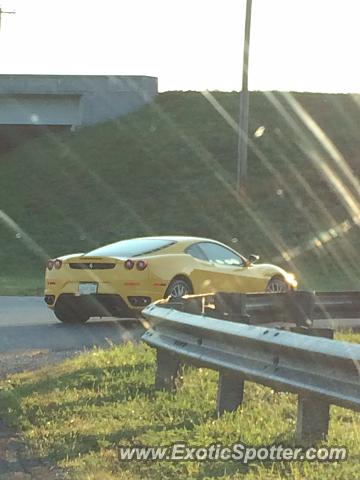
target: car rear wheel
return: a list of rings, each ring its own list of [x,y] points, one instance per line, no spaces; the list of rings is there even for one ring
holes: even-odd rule
[[[285,280],[279,277],[273,277],[269,282],[267,286],[266,291],[268,293],[281,293],[288,292],[289,290],[289,286],[285,281]]]
[[[83,324],[90,318],[86,314],[80,311],[68,304],[60,304],[61,305],[56,305],[54,311],[55,315],[59,321],[65,324]]]
[[[165,296],[165,297],[180,298],[185,295],[187,295],[193,293],[193,290],[191,285],[190,282],[183,278],[174,278],[170,283],[166,291]]]

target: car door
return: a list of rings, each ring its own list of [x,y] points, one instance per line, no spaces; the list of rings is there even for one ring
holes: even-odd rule
[[[188,251],[196,260],[196,267],[193,273],[194,283],[197,286],[196,293],[204,293],[220,291],[229,292],[250,292],[259,291],[259,281],[251,274],[252,267],[246,266],[244,258],[232,250],[224,246],[214,242],[200,242],[191,246]]]

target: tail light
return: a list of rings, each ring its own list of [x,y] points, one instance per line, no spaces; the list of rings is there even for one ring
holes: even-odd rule
[[[125,261],[124,266],[126,269],[130,270],[134,268],[135,262],[129,259]]]
[[[47,263],[47,268],[50,270],[52,270],[54,266],[54,262],[53,260],[49,260]]]
[[[146,261],[144,260],[139,260],[136,264],[136,266],[137,270],[141,271],[146,269],[147,265],[148,265]]]
[[[54,263],[55,270],[56,269],[60,269],[62,265],[62,261],[58,259],[56,259]]]

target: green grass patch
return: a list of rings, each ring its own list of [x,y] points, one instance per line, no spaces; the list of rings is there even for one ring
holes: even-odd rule
[[[44,291],[44,279],[40,274],[36,275],[20,276],[20,272],[18,277],[16,274],[5,276],[0,276],[0,291],[2,296],[19,296],[23,295],[34,296],[42,296]]]
[[[302,123],[283,95],[254,92],[250,95],[250,124],[249,175],[246,196],[238,199],[234,196],[237,152],[237,135],[231,124],[238,119],[238,93],[213,93],[217,109],[199,92],[169,92],[160,94],[154,103],[132,114],[101,125],[85,128],[77,132],[59,133],[53,131],[0,156],[0,293],[36,293],[42,283],[45,258],[67,253],[88,251],[96,246],[139,235],[186,234],[211,237],[232,245],[244,254],[259,253],[265,262],[275,261],[298,274],[305,289],[360,289],[360,242],[356,220],[358,200],[357,180],[359,172],[357,158],[360,142],[356,126],[360,121],[360,111],[353,95],[293,94],[294,98],[323,130],[332,143],[322,144],[310,129]],[[291,261],[284,261],[283,252],[295,253]],[[343,163],[337,161],[336,147],[344,158]]]
[[[199,462],[184,461],[180,462],[161,461],[155,462],[118,462],[117,445],[167,445],[180,441],[192,445],[208,446],[213,443],[229,446],[239,441],[249,445],[269,445],[275,443],[293,445],[296,420],[296,396],[283,393],[274,393],[271,389],[247,382],[244,403],[241,410],[218,419],[215,414],[217,374],[211,370],[186,368],[184,379],[184,385],[176,395],[154,391],[155,354],[153,350],[144,345],[127,344],[108,350],[98,350],[36,372],[13,375],[1,384],[0,413],[17,427],[22,429],[34,453],[54,460],[61,466],[70,470],[73,479],[126,479],[130,480],[147,479],[264,479],[345,479],[356,478],[359,470],[359,445],[360,415],[337,407],[332,407],[329,437],[325,445],[345,445],[349,451],[349,458],[343,463],[255,463],[245,466],[233,461]],[[341,334],[339,338],[359,342],[360,334]]]

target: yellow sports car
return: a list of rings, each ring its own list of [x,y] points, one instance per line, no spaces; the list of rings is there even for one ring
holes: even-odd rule
[[[45,302],[54,311],[57,318],[64,323],[84,323],[91,317],[136,317],[145,306],[156,300],[170,296],[177,297],[192,293],[196,294],[218,292],[281,292],[297,287],[297,282],[293,275],[274,265],[268,264],[253,264],[259,258],[253,254],[247,259],[228,246],[210,239],[180,236],[136,238],[117,242],[88,252],[63,256],[48,261],[46,269],[45,288]]]

